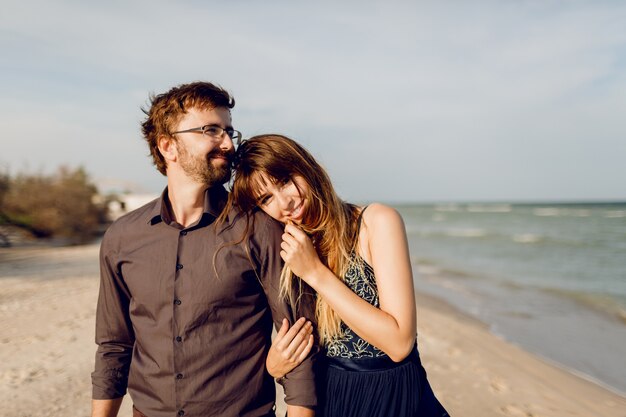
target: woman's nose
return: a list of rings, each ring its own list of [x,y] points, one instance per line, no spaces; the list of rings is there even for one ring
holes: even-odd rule
[[[280,194],[277,199],[279,204],[279,208],[283,211],[285,211],[290,210],[290,209],[293,204],[293,200],[288,196],[281,194]]]

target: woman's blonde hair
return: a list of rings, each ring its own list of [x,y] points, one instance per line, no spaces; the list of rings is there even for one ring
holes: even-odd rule
[[[357,223],[359,208],[343,201],[338,197],[326,172],[306,149],[288,137],[276,134],[267,134],[253,137],[243,142],[238,149],[235,161],[236,171],[229,200],[229,207],[235,206],[246,214],[258,209],[259,187],[263,180],[259,174],[264,174],[268,180],[277,183],[299,176],[307,183],[306,190],[298,190],[308,201],[307,211],[300,226],[311,238],[322,262],[342,281],[349,267],[361,259],[352,255],[356,248],[358,228]],[[316,303],[316,318],[318,332],[322,345],[341,335],[341,320],[319,294]],[[297,303],[302,286],[300,282],[294,285],[295,276],[286,265],[281,274],[281,296],[285,297],[294,307]]]

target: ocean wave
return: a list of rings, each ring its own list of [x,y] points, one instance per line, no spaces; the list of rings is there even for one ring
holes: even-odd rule
[[[540,235],[531,233],[524,233],[522,234],[517,234],[512,236],[512,240],[518,243],[531,244],[540,242],[544,240],[544,237]]]
[[[589,209],[583,208],[573,208],[543,207],[533,208],[532,212],[535,216],[544,217],[562,217],[560,216],[569,217],[589,217],[593,215],[593,211]]]
[[[442,212],[452,212],[461,211],[461,206],[457,204],[442,204],[440,205],[436,205],[434,208],[435,211]]]
[[[451,229],[448,229],[444,231],[445,236],[455,237],[478,238],[487,236],[487,231],[483,229],[479,228],[455,228]]]
[[[607,218],[621,218],[626,217],[626,210],[615,210],[611,211],[607,211],[604,213],[604,217]]]
[[[415,237],[424,238],[483,238],[489,236],[487,230],[479,228],[454,228],[432,229],[422,229],[418,227],[407,227],[407,235]]]
[[[435,260],[427,258],[419,258],[411,257],[412,267],[418,274],[435,278],[438,281],[449,278],[460,279],[469,279],[467,278],[480,279],[485,278],[485,274],[475,274],[469,270],[457,268],[442,264],[439,260]]]
[[[512,242],[518,244],[541,245],[553,248],[581,248],[585,247],[592,248],[600,248],[604,247],[613,249],[622,247],[619,242],[601,241],[603,240],[583,238],[579,239],[573,236],[552,236],[531,231],[527,232],[522,231],[506,233],[502,231],[492,230],[480,228],[432,228],[424,229],[417,227],[407,227],[407,237],[415,239],[433,239],[438,241],[451,239],[464,240],[477,239],[485,244],[498,245],[506,244]]]
[[[610,295],[565,289],[543,288],[546,293],[570,299],[580,304],[611,317],[626,325],[626,305],[620,302]]]
[[[565,214],[565,210],[557,208],[544,207],[542,208],[537,208],[533,209],[533,214],[537,216],[545,217],[554,216],[559,216],[563,214]]]
[[[407,236],[416,235],[420,235],[420,228],[416,226],[406,224],[405,227],[405,231],[407,235]]]
[[[441,273],[441,268],[438,267],[434,265],[418,264],[417,264],[416,268],[416,272],[421,275],[436,275],[440,273]]]
[[[543,236],[538,235],[531,233],[524,233],[517,235],[513,235],[513,241],[519,243],[537,243],[542,241],[543,240]]]
[[[488,205],[483,205],[473,204],[467,206],[466,210],[469,212],[478,213],[507,213],[512,211],[512,207],[510,204]]]

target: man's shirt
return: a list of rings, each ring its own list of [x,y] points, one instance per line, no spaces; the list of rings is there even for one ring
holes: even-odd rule
[[[127,387],[136,408],[149,417],[198,416],[260,416],[271,413],[275,399],[274,381],[265,370],[265,359],[271,342],[272,320],[277,327],[285,316],[292,324],[299,315],[312,314],[311,303],[304,303],[306,311],[293,311],[279,295],[279,280],[282,264],[279,253],[283,227],[263,213],[255,213],[248,220],[233,210],[223,225],[214,223],[226,203],[227,193],[221,185],[206,191],[202,219],[185,229],[173,220],[167,205],[167,188],[160,198],[118,219],[108,230],[103,239],[100,256],[101,282],[96,321],[96,341],[98,347],[92,381],[94,399],[114,399],[124,395]],[[316,402],[313,360],[309,358],[286,376],[284,383],[287,404],[314,407]]]

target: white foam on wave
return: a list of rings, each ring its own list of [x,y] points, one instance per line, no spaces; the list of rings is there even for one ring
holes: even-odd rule
[[[607,218],[621,218],[626,217],[626,210],[615,210],[611,211],[607,211],[604,213],[604,217]]]
[[[503,213],[510,212],[512,209],[510,204],[488,205],[483,205],[473,204],[466,207],[467,212],[484,213]]]
[[[537,208],[533,209],[533,214],[537,216],[543,216],[541,217],[550,216],[559,216],[563,214],[561,210],[557,208],[547,207],[543,207],[545,208]]]
[[[423,275],[434,275],[439,274],[442,270],[438,267],[433,265],[429,265],[419,264],[421,265],[417,265],[416,269],[418,274]]]
[[[434,213],[431,219],[431,220],[436,222],[440,222],[446,220],[446,217],[442,214],[438,213]]]
[[[533,209],[533,214],[537,216],[544,216],[542,217],[553,216],[557,217],[560,216],[584,217],[588,217],[592,215],[592,211],[588,209],[559,208],[551,207],[541,207]]]
[[[453,212],[460,211],[461,209],[459,205],[457,204],[441,204],[435,206],[435,211],[442,212]]]
[[[542,236],[535,234],[529,233],[526,233],[522,234],[517,234],[513,236],[512,240],[519,243],[523,243],[527,244],[540,242],[542,240]]]
[[[468,228],[464,229],[450,229],[445,232],[446,235],[452,237],[465,237],[472,238],[483,237],[487,235],[487,233],[484,229],[474,228]]]

